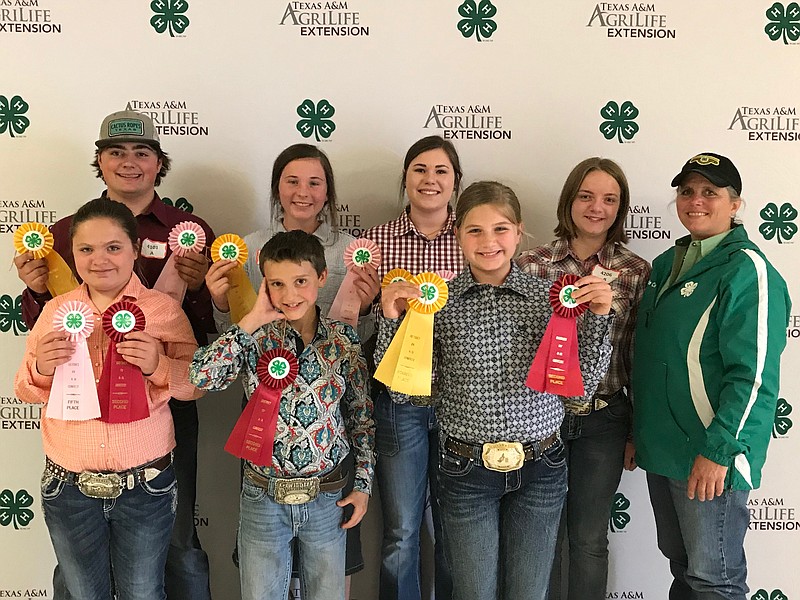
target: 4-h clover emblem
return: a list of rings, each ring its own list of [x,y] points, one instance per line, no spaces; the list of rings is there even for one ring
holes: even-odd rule
[[[627,510],[630,506],[630,500],[625,497],[623,493],[617,492],[612,501],[609,523],[610,532],[616,532],[625,528],[631,520],[631,518]]]
[[[235,260],[239,254],[239,249],[237,245],[232,243],[227,243],[222,245],[220,249],[220,254],[223,259],[231,260]]]
[[[270,374],[274,376],[279,379],[284,377],[288,374],[289,370],[289,365],[287,360],[281,357],[276,357],[270,362],[269,369]]]
[[[569,307],[575,307],[578,303],[573,297],[572,295],[578,288],[572,285],[567,285],[562,288],[560,292],[559,299],[563,305]]]
[[[10,101],[4,96],[0,95],[0,134],[4,134],[8,130],[11,137],[16,137],[15,134],[22,135],[30,124],[30,120],[23,115],[28,111],[30,105],[17,95],[12,97]]]
[[[788,596],[786,596],[780,589],[776,589],[769,593],[764,589],[760,589],[751,596],[751,600],[788,600]]]
[[[791,2],[785,8],[780,2],[776,2],[765,12],[769,22],[765,27],[765,32],[772,41],[776,41],[782,37],[783,43],[796,42],[800,39],[800,5],[796,2]]]
[[[8,295],[2,295],[0,298],[0,331],[5,332],[13,330],[14,335],[18,336],[29,331],[22,318],[21,294],[14,299]]]
[[[189,213],[193,213],[193,205],[190,203],[183,197],[178,198],[174,203],[169,197],[162,197],[162,202],[169,206],[173,206],[179,209]]]
[[[617,139],[619,143],[623,143],[623,138],[626,140],[631,140],[639,130],[638,124],[634,120],[639,116],[639,110],[632,102],[626,101],[620,106],[614,101],[609,101],[600,111],[600,115],[607,120],[601,123],[599,130],[607,140],[611,140],[616,134]]]
[[[78,311],[68,313],[65,319],[64,324],[66,329],[73,330],[80,330],[82,327],[84,322],[83,315]]]
[[[305,99],[296,109],[297,113],[302,119],[296,123],[296,127],[303,137],[308,138],[313,134],[317,142],[321,141],[320,136],[327,140],[336,128],[335,124],[331,119],[335,113],[335,108],[325,99],[320,100],[315,106],[311,99]]]
[[[132,330],[135,325],[135,316],[129,311],[125,310],[121,310],[114,315],[113,322],[114,329],[122,333],[126,333]]]
[[[33,231],[25,236],[24,240],[24,244],[29,248],[33,250],[41,247],[44,243],[44,238],[37,231]]]
[[[786,435],[793,425],[792,421],[789,417],[792,411],[792,406],[783,398],[779,398],[777,402],[776,411],[773,428],[772,435],[773,438]]]
[[[360,265],[365,265],[369,263],[371,259],[371,253],[363,248],[356,251],[353,256],[353,260],[355,264]]]
[[[692,295],[692,294],[698,286],[697,282],[689,281],[681,288],[680,293],[682,297],[688,297]]]
[[[187,231],[182,234],[180,238],[180,244],[185,247],[193,247],[195,243],[197,238],[196,234]]]
[[[497,29],[497,23],[491,18],[496,15],[497,9],[490,0],[482,0],[478,3],[474,0],[465,0],[458,8],[458,12],[463,18],[458,22],[457,27],[465,39],[475,35],[479,42],[484,41],[480,37],[489,38]]]
[[[188,18],[185,14],[189,7],[187,0],[153,0],[150,5],[151,9],[155,14],[151,19],[150,23],[157,33],[161,34],[168,30],[171,37],[175,37],[175,34],[183,34],[190,22]]]
[[[789,240],[798,232],[798,226],[793,221],[797,218],[798,212],[790,203],[783,203],[779,210],[775,203],[770,202],[759,213],[764,222],[759,227],[759,231],[766,240],[771,240],[776,237],[779,244]]]
[[[438,290],[436,286],[428,283],[424,283],[420,288],[422,295],[420,301],[426,304],[431,304],[437,299],[438,295]]]
[[[19,490],[15,496],[11,490],[5,489],[0,494],[0,525],[7,526],[13,524],[15,529],[28,526],[34,517],[33,511],[29,508],[33,503],[33,498],[25,489]]]

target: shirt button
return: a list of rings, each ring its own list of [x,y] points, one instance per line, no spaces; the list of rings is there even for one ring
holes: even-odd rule
[[[97,382],[95,383],[99,383],[100,379],[99,378],[95,380]]]
[[[100,444],[101,449],[102,448],[105,448],[105,444]]]

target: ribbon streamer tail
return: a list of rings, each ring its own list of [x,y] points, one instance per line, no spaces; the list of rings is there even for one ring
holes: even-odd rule
[[[45,255],[45,259],[49,271],[47,285],[48,290],[51,294],[54,297],[73,290],[79,286],[77,280],[69,267],[62,257],[54,250]]]
[[[358,319],[361,306],[360,300],[357,294],[355,284],[357,276],[352,270],[348,270],[346,275],[329,310],[328,317],[332,319],[347,323],[354,327],[358,327]]]
[[[245,272],[240,266],[235,266],[228,274],[228,280],[231,287],[228,291],[227,295],[231,313],[231,318],[234,323],[238,323],[243,317],[251,311],[256,302],[257,296]]]
[[[168,295],[174,299],[180,304],[182,304],[187,288],[186,282],[181,278],[176,266],[175,258],[177,254],[173,252],[168,259],[163,268],[153,288],[155,290],[159,291]]]

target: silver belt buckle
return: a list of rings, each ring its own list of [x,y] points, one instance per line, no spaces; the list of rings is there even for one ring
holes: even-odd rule
[[[519,469],[524,465],[525,457],[523,446],[520,442],[495,442],[483,444],[482,457],[484,465],[487,469],[499,472],[507,472]]]
[[[275,484],[274,499],[278,504],[298,505],[307,503],[313,500],[318,496],[319,492],[320,481],[318,477],[312,477],[310,478],[276,479]]]
[[[77,485],[80,491],[86,496],[91,498],[106,499],[113,499],[119,497],[122,492],[122,478],[116,473],[99,473],[83,472],[78,477]]]

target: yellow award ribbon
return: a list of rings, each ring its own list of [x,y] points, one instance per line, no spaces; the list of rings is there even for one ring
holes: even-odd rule
[[[445,306],[448,296],[448,289],[445,280],[435,273],[425,272],[411,278],[410,282],[419,286],[421,297],[408,300],[409,309],[406,315],[375,372],[375,378],[396,392],[417,396],[429,396],[431,392],[433,345],[433,334],[434,314]]]
[[[212,261],[217,262],[221,260],[235,260],[239,264],[226,274],[231,288],[227,292],[232,322],[237,323],[247,314],[251,311],[256,302],[257,296],[242,266],[245,264],[248,254],[247,248],[242,238],[234,234],[224,234],[216,238],[210,248]]]
[[[404,269],[392,269],[386,273],[382,280],[381,289],[397,281],[403,281],[410,282],[413,278],[412,274],[408,271]]]
[[[15,232],[13,238],[15,249],[19,255],[30,251],[34,259],[44,258],[48,267],[48,276],[47,287],[50,294],[54,297],[72,290],[78,287],[77,279],[63,258],[53,250],[54,238],[46,226],[40,223],[30,222],[21,225]]]

